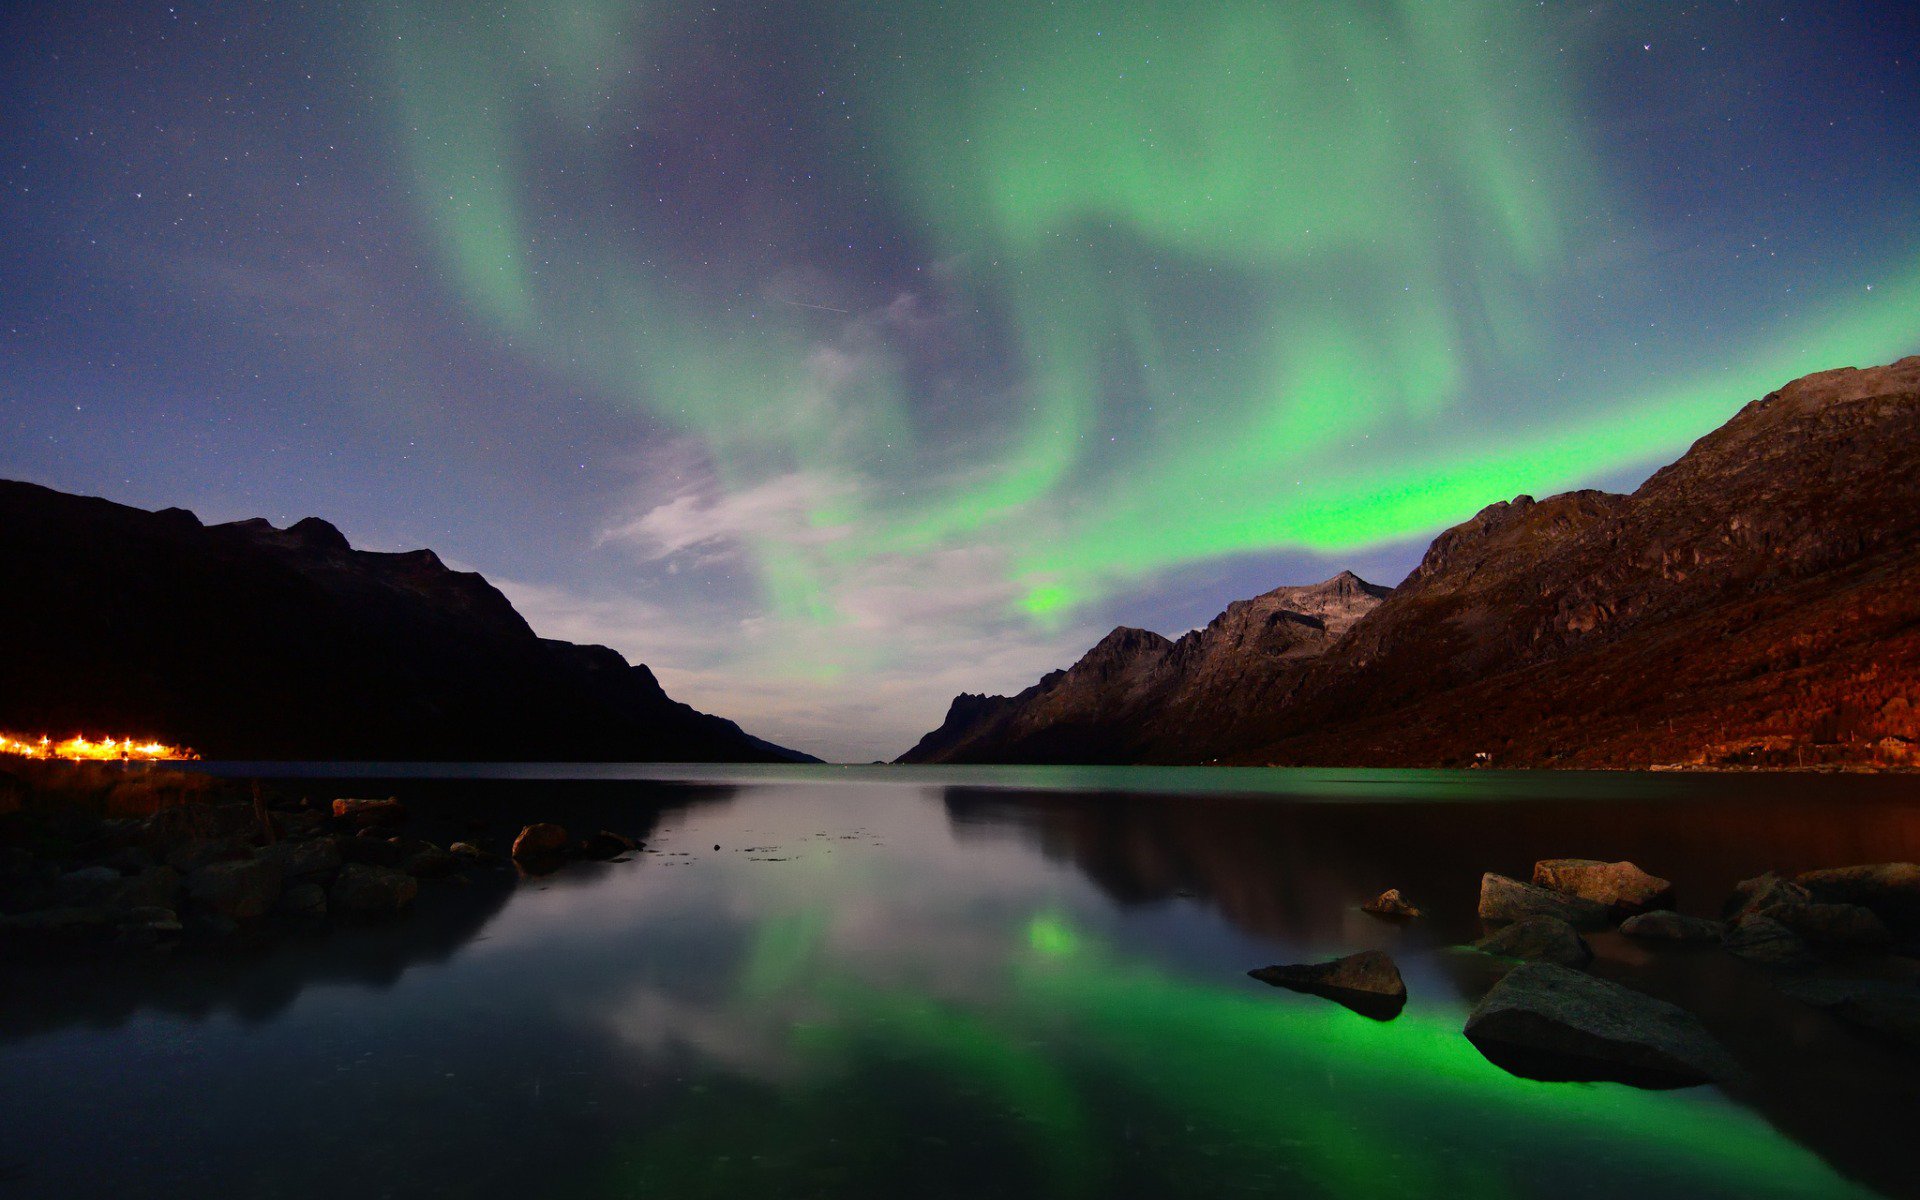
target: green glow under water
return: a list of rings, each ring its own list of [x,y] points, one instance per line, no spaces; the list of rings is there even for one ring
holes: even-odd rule
[[[842,485],[806,519],[827,538],[749,540],[768,612],[780,622],[830,632],[849,624],[844,598],[876,560],[919,562],[948,549],[987,550],[1006,584],[1008,611],[1043,625],[1178,564],[1255,551],[1347,553],[1428,533],[1519,492],[1545,494],[1670,457],[1750,399],[1809,369],[1884,360],[1911,348],[1920,270],[1883,270],[1877,292],[1837,277],[1739,342],[1610,370],[1550,319],[1560,289],[1589,287],[1580,252],[1632,220],[1566,98],[1579,91],[1573,65],[1551,52],[1538,9],[1527,5],[1168,3],[962,6],[850,2],[829,11],[860,64],[850,116],[882,155],[889,194],[950,271],[962,303],[1003,316],[1019,383],[1012,396],[979,396],[962,431],[933,421],[897,355],[822,360],[836,329],[816,311],[764,301],[766,266],[754,248],[718,240],[697,277],[668,267],[670,234],[650,227],[645,182],[595,165],[621,155],[623,128],[646,115],[639,85],[697,13],[691,6],[545,0],[494,11],[406,0],[385,28],[395,107],[417,206],[457,294],[519,352],[701,443],[730,492],[802,472]],[[820,678],[889,649],[839,637],[810,666]],[[1598,365],[1552,396],[1530,381],[1560,359]]]
[[[823,1014],[789,1035],[805,1084],[770,1089],[716,1082],[679,1119],[621,1155],[635,1165],[608,1180],[610,1194],[734,1195],[769,1188],[803,1194],[820,1182],[861,1195],[911,1177],[916,1154],[944,1163],[973,1156],[971,1137],[1002,1161],[1005,1187],[1064,1197],[1104,1194],[1135,1153],[1147,1153],[1155,1171],[1213,1189],[1227,1179],[1306,1196],[1535,1194],[1526,1173],[1563,1160],[1620,1181],[1656,1177],[1667,1190],[1726,1196],[1858,1195],[1811,1153],[1779,1136],[1761,1119],[1703,1092],[1643,1092],[1623,1086],[1539,1083],[1515,1078],[1488,1063],[1461,1034],[1462,1007],[1416,1005],[1391,1022],[1375,1022],[1327,1002],[1247,986],[1200,983],[1117,953],[1050,911],[1008,930],[1004,975],[955,994],[876,985],[819,938],[796,944],[778,921],[759,931],[730,1018],[750,1023],[764,1012],[769,962],[785,965],[776,987],[789,1006]],[[933,1081],[955,1108],[930,1130],[888,1090],[894,1072]],[[1515,1158],[1450,1153],[1451,1146],[1509,1146]],[[1594,1144],[1608,1146],[1606,1168],[1595,1167]],[[1151,1150],[1127,1144],[1143,1133]]]

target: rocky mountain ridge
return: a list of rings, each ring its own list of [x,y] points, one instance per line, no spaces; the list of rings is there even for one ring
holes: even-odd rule
[[[999,748],[996,761],[1134,761],[1176,743],[1190,728],[1232,728],[1240,721],[1236,703],[1219,703],[1248,693],[1269,694],[1296,677],[1391,592],[1347,571],[1316,585],[1279,587],[1252,599],[1235,602],[1206,626],[1172,640],[1150,631],[1117,627],[1068,670],[1052,672],[1015,697],[957,696],[942,727],[926,736],[902,761],[956,761],[989,738]]]
[[[612,649],[541,639],[499,591],[476,573],[450,570],[431,549],[394,553],[355,550],[334,525],[311,517],[280,530],[261,518],[208,526],[183,508],[153,512],[19,482],[0,481],[0,555],[16,583],[0,592],[0,626],[12,636],[0,663],[0,727],[30,732],[134,734],[192,746],[208,757],[277,759],[793,761],[805,757],[750,736],[733,723],[671,700],[645,665],[631,665]]]
[[[1218,651],[1218,662],[1147,701],[1116,707],[1089,690],[1077,706],[1046,702],[1058,683],[1008,698],[970,698],[905,758],[909,761],[1259,762],[1346,765],[1624,766],[1915,762],[1920,746],[1920,356],[1882,367],[1818,372],[1751,403],[1628,496],[1589,491],[1500,502],[1438,536],[1408,579],[1308,656]],[[1110,645],[1101,670],[1109,678],[1154,671],[1171,653],[1161,647],[1127,658]],[[1064,714],[1074,722],[1066,759],[1055,731]]]

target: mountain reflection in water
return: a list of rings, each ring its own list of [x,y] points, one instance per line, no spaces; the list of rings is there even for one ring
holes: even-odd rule
[[[701,769],[686,775],[721,792],[689,788],[650,778],[596,783],[596,803],[631,806],[651,836],[640,859],[521,883],[422,941],[422,954],[368,984],[351,973],[317,971],[271,1008],[237,1020],[217,1004],[171,1004],[157,981],[105,1026],[87,1015],[20,1012],[32,989],[0,1002],[0,1156],[18,1195],[328,1194],[374,1182],[393,1195],[1158,1196],[1190,1194],[1804,1196],[1907,1189],[1902,1126],[1916,1102],[1908,1063],[1769,989],[1757,973],[1715,951],[1666,955],[1602,934],[1597,969],[1694,1006],[1757,1076],[1752,1089],[1662,1092],[1517,1079],[1489,1063],[1459,1034],[1466,1011],[1497,965],[1452,947],[1470,936],[1479,872],[1524,873],[1538,856],[1630,857],[1679,884],[1683,909],[1710,914],[1734,880],[1765,869],[1920,856],[1920,809],[1889,781],[1568,777],[1565,800],[1551,778],[1363,774],[1346,793],[1326,773],[1233,773],[1231,788],[1158,795],[1155,773],[1102,773],[1097,789],[1047,773]],[[1405,1012],[1385,1024],[1245,978],[1247,968],[1372,947],[1395,954],[1412,994]],[[495,815],[559,805],[581,783],[396,780],[387,789],[424,803],[492,805]],[[344,953],[368,938],[405,938],[406,924],[280,949],[258,967]],[[1395,885],[1432,916],[1400,926],[1359,914],[1356,902]],[[240,986],[248,968],[178,965],[171,986]]]

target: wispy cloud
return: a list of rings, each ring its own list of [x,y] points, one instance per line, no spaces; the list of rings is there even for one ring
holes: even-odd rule
[[[643,511],[608,525],[597,537],[595,547],[617,544],[631,548],[648,562],[690,553],[703,562],[737,553],[754,542],[771,540],[791,545],[816,545],[844,538],[853,530],[846,523],[822,523],[816,516],[823,506],[853,494],[856,485],[815,472],[790,472],[734,493],[724,493],[711,483],[698,483]]]

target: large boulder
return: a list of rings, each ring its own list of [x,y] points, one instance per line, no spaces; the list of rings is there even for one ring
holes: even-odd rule
[[[280,866],[284,876],[289,879],[317,874],[339,869],[343,863],[343,857],[338,843],[332,838],[320,837],[307,840],[279,842],[260,851],[259,857],[275,862]]]
[[[1606,905],[1619,915],[1631,915],[1650,910],[1673,907],[1673,887],[1670,882],[1650,874],[1628,861],[1611,862],[1574,858],[1541,860],[1535,864],[1532,881],[1535,885]]]
[[[1361,905],[1362,911],[1378,916],[1394,919],[1412,919],[1422,916],[1421,910],[1405,900],[1398,888],[1389,888]]]
[[[400,824],[406,817],[405,807],[396,797],[382,798],[337,798],[332,801],[332,815],[335,821],[355,829],[377,826],[390,826]]]
[[[214,839],[196,839],[175,843],[168,852],[165,860],[167,865],[184,874],[189,874],[213,863],[245,860],[253,857],[253,849],[245,839],[237,837]]]
[[[1485,953],[1507,958],[1555,963],[1566,966],[1583,966],[1592,959],[1591,949],[1570,924],[1556,917],[1537,916],[1510,923],[1474,944],[1475,948]]]
[[[100,906],[66,906],[0,916],[0,958],[15,956],[57,956],[94,949],[111,940],[121,914]]]
[[[568,835],[565,828],[557,824],[543,822],[524,826],[511,845],[511,857],[521,860],[555,859],[564,852],[568,844]]]
[[[154,907],[172,910],[177,908],[184,877],[179,872],[168,866],[156,866],[122,880],[114,902],[124,908]]]
[[[1562,920],[1577,929],[1590,930],[1605,928],[1611,915],[1608,906],[1592,900],[1521,882],[1505,876],[1490,872],[1483,875],[1478,910],[1481,919],[1492,922],[1513,922],[1536,916],[1550,916]]]
[[[336,915],[367,917],[396,913],[412,902],[418,891],[418,881],[404,872],[377,866],[350,863],[341,869],[328,896],[328,909]]]
[[[1396,1014],[1405,1003],[1406,989],[1397,967],[1389,955],[1377,950],[1368,950],[1323,963],[1275,965],[1249,971],[1252,977],[1272,985],[1332,999],[1367,1015],[1383,1019]]]
[[[278,906],[281,913],[294,920],[302,922],[318,922],[326,916],[328,907],[326,891],[315,882],[298,882],[287,888],[281,897]]]
[[[1784,905],[1768,910],[1767,916],[1789,929],[1809,943],[1819,947],[1850,947],[1869,948],[1886,946],[1893,941],[1893,934],[1872,910],[1857,904],[1816,902],[1800,905]]]
[[[1749,915],[1735,922],[1723,939],[1725,949],[1743,958],[1767,967],[1786,969],[1806,969],[1818,964],[1818,960],[1802,938],[1780,922],[1769,916]]]
[[[258,818],[250,804],[209,804],[195,802],[162,808],[145,821],[148,842],[167,850],[186,842],[251,838],[260,832]]]
[[[1736,922],[1748,916],[1763,916],[1780,907],[1803,905],[1812,902],[1812,894],[1803,886],[1770,871],[1762,875],[1739,882],[1727,907],[1728,920]]]
[[[1781,984],[1780,990],[1825,1011],[1861,1031],[1912,1050],[1920,1050],[1920,988],[1911,983],[1877,979],[1821,979],[1800,977]]]
[[[1672,1087],[1733,1078],[1739,1073],[1731,1058],[1691,1014],[1677,1007],[1616,984],[1559,965],[1535,962],[1521,965],[1504,977],[1476,1006],[1466,1022],[1465,1034],[1490,1060],[1512,1072],[1532,1078],[1570,1080],[1610,1080],[1648,1087]]]
[[[263,916],[272,908],[280,893],[282,876],[279,864],[265,858],[212,863],[188,875],[185,884],[188,900],[199,911],[237,921],[251,920]]]
[[[122,877],[116,869],[104,866],[90,866],[63,873],[56,879],[55,890],[60,904],[72,906],[94,906],[109,902],[121,887]]]
[[[403,868],[408,874],[418,878],[443,878],[460,870],[467,864],[465,860],[447,850],[429,845],[412,854],[405,860]]]
[[[1903,924],[1920,924],[1920,864],[1896,862],[1845,867],[1805,872],[1797,876],[1795,882],[1806,889],[1815,900],[1830,903],[1856,904],[1872,909],[1883,918]]]
[[[270,822],[276,838],[282,839],[301,840],[319,835],[324,832],[325,816],[317,811],[299,810],[270,813]]]
[[[1725,927],[1721,922],[1685,915],[1669,910],[1654,910],[1628,918],[1619,928],[1622,933],[1636,938],[1688,942],[1719,942],[1724,935]]]
[[[172,910],[159,906],[142,906],[125,911],[119,921],[115,939],[116,949],[132,951],[156,951],[170,949],[183,932],[183,925]]]
[[[336,844],[344,862],[398,868],[413,851],[402,839],[390,836],[381,828],[370,827],[360,831],[357,836],[339,838]]]

